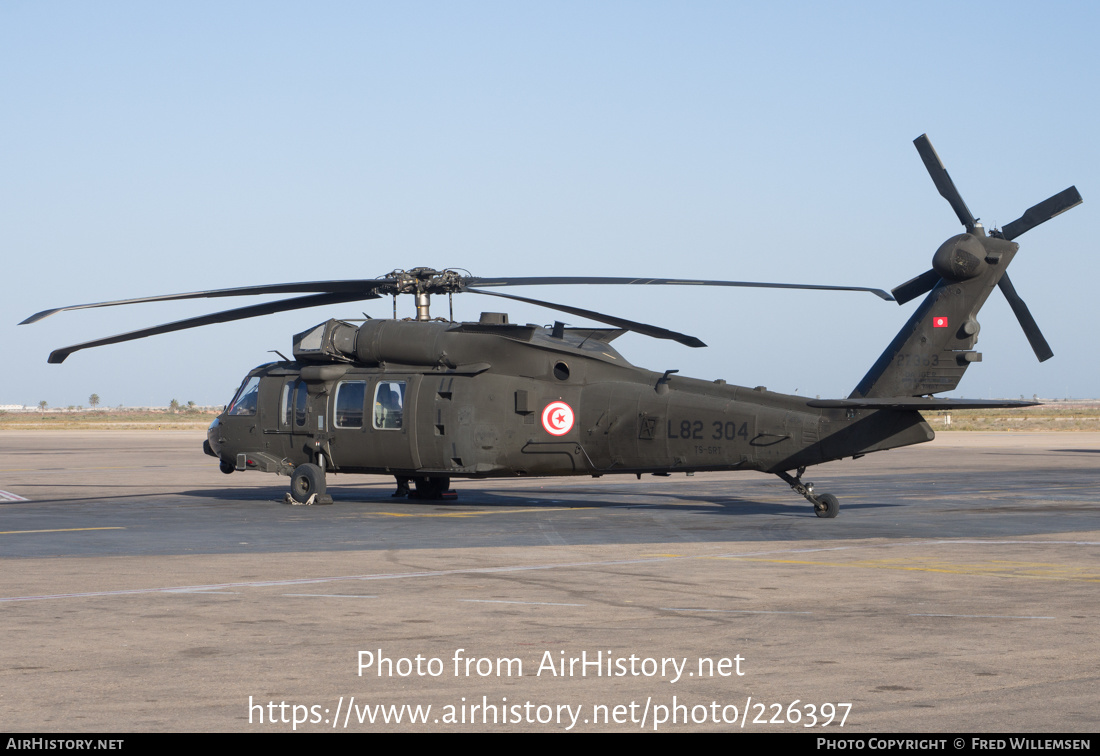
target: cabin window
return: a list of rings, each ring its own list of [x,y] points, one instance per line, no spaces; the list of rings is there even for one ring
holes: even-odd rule
[[[260,380],[259,376],[250,377],[238,392],[228,409],[227,414],[239,416],[255,415],[257,411]]]
[[[405,386],[405,381],[380,381],[376,388],[374,403],[373,427],[377,429],[402,429]]]
[[[335,423],[337,428],[361,428],[363,424],[363,413],[366,383],[365,381],[346,381],[338,384],[335,399]]]

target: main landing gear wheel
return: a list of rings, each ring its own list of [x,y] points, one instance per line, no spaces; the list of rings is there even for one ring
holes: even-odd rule
[[[818,501],[814,507],[816,515],[820,518],[835,518],[839,512],[839,502],[837,498],[830,494],[824,494],[817,497]]]
[[[300,504],[306,504],[310,502],[310,498],[315,495],[319,498],[325,494],[326,486],[325,473],[318,465],[307,463],[295,468],[291,476],[290,491],[292,498]]]
[[[424,476],[415,479],[415,498],[423,500],[442,500],[450,485],[449,477],[443,476]]]
[[[839,512],[839,500],[831,494],[816,494],[812,483],[803,483],[801,478],[806,468],[801,466],[794,477],[785,471],[774,473],[789,484],[795,491],[802,495],[814,505],[815,514],[820,518],[836,518]]]

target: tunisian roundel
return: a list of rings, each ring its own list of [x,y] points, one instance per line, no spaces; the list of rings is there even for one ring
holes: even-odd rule
[[[574,423],[574,414],[572,408],[563,401],[556,401],[547,405],[542,412],[542,425],[549,434],[556,436],[564,435],[570,431]]]
[[[948,317],[933,317],[933,328],[944,328],[948,327]]]

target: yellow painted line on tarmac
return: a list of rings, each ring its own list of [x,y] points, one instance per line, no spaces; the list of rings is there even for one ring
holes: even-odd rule
[[[491,510],[445,513],[415,513],[381,512],[365,513],[365,516],[415,517],[420,518],[439,517],[448,518],[461,518],[499,514],[534,513],[565,511],[575,511],[585,509],[596,509],[596,507],[573,507],[541,508],[533,506],[527,508],[508,510]]]
[[[24,534],[43,533],[66,532],[88,531],[111,530],[122,530],[126,527],[116,526],[114,527],[99,527],[77,528],[55,529],[32,530],[10,531],[0,531],[0,534]]]
[[[375,515],[379,516],[400,517],[427,518],[433,517],[454,518],[462,518],[474,516],[480,513],[444,513],[426,514],[408,513],[386,512],[368,513],[366,516],[370,516]]]
[[[749,557],[712,557],[718,559],[815,566],[846,567],[939,573],[950,574],[1084,582],[1100,582],[1100,570],[1096,569],[1053,564],[1005,561],[997,561],[974,564],[965,564],[933,561],[924,563],[916,563],[910,560],[856,560],[849,562],[830,562],[803,560],[762,559]]]
[[[526,507],[507,510],[500,510],[492,509],[451,513],[423,513],[374,512],[364,513],[364,516],[421,517],[463,517],[482,516],[498,514],[531,514],[549,512],[575,512],[587,510],[600,510],[605,511],[627,509],[637,509],[667,505],[663,503],[655,504],[636,504],[632,503],[597,506],[540,507],[536,503]],[[687,507],[687,502],[679,504]]]

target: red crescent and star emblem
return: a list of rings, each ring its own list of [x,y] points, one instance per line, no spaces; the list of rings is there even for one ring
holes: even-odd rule
[[[561,436],[567,433],[572,429],[574,422],[574,413],[571,407],[563,401],[556,401],[547,405],[542,412],[541,420],[544,428],[550,435]]]
[[[933,317],[933,328],[944,328],[948,327],[948,317]]]

